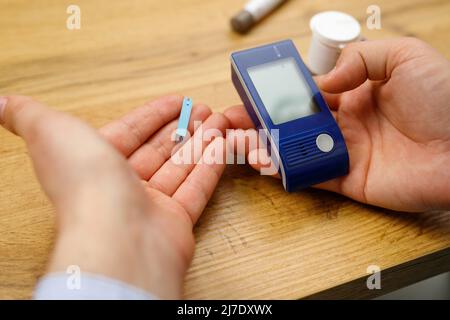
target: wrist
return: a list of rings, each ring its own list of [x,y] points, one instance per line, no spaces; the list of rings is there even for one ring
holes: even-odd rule
[[[83,199],[80,203],[90,203],[93,211],[87,212],[87,206],[81,210],[70,210],[70,214],[64,213],[66,217],[59,222],[59,230],[49,268],[49,272],[66,272],[70,266],[77,266],[82,273],[99,274],[116,279],[145,290],[161,298],[179,298],[181,294],[185,268],[179,257],[168,242],[164,234],[159,234],[157,229],[138,216],[149,214],[137,206],[123,205],[117,205],[109,210],[101,209],[100,198],[90,202]]]

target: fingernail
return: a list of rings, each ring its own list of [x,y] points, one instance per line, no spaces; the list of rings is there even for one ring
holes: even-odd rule
[[[336,64],[326,75],[330,75],[336,72],[337,66]]]
[[[5,108],[7,103],[7,99],[4,97],[0,97],[0,123],[3,123],[3,117]]]

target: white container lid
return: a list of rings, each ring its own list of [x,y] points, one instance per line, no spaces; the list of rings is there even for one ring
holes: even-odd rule
[[[334,11],[325,11],[312,17],[310,21],[310,27],[313,33],[325,44],[335,47],[340,47],[348,43],[355,41],[360,37],[361,29],[359,22],[352,16],[342,12]]]

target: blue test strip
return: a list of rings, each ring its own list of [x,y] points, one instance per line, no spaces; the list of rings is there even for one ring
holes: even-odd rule
[[[181,111],[180,116],[178,122],[178,126],[176,130],[176,140],[178,141],[182,141],[187,134],[189,121],[192,109],[192,99],[188,97],[184,97]]]

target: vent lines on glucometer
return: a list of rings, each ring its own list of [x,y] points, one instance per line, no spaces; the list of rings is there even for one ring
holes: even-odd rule
[[[294,166],[306,161],[310,161],[318,157],[322,156],[322,153],[317,147],[314,137],[313,136],[305,139],[300,139],[292,141],[280,143],[281,147],[284,151],[286,161],[288,166]]]

